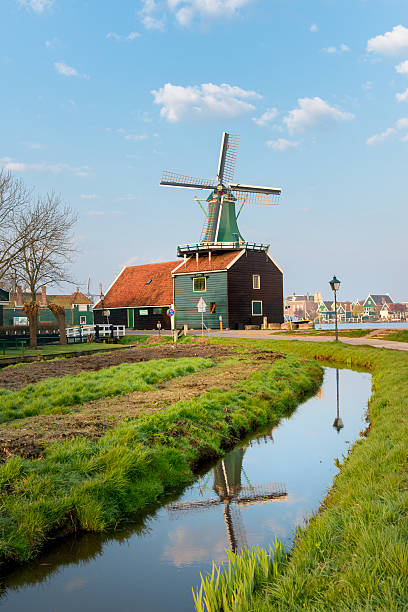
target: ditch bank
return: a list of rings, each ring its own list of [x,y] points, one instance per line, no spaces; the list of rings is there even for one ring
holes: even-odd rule
[[[265,612],[273,610],[402,610],[408,607],[408,471],[408,356],[390,350],[330,344],[288,342],[246,341],[243,345],[277,349],[288,355],[299,354],[342,366],[363,368],[371,372],[373,393],[369,402],[370,426],[361,440],[355,443],[350,453],[336,462],[339,472],[317,515],[311,517],[308,527],[299,530],[293,548],[282,556],[278,545],[277,551],[256,551],[248,555],[232,555],[224,577],[217,584],[209,578],[203,579],[201,595],[207,588],[210,600],[222,602],[222,591],[225,595],[224,602],[208,608],[200,596],[196,606],[197,610],[248,612],[254,610]],[[216,339],[215,344],[228,344],[232,342]],[[235,341],[234,345],[240,347],[243,341]]]
[[[322,380],[322,369],[316,364],[306,359],[289,356],[255,372],[250,377],[226,391],[215,389],[189,401],[181,401],[157,413],[122,423],[97,440],[77,439],[69,443],[56,443],[45,450],[43,459],[34,460],[12,457],[0,467],[0,492],[3,498],[0,513],[2,536],[0,543],[0,558],[3,565],[14,562],[24,562],[34,557],[45,543],[61,535],[81,531],[103,531],[117,524],[121,520],[158,502],[171,492],[191,482],[202,464],[223,455],[248,433],[264,426],[278,423],[281,417],[290,414],[300,401],[317,390]]]

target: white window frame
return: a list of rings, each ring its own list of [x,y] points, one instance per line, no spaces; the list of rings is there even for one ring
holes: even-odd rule
[[[80,318],[80,323],[78,324],[82,325],[86,325],[87,324],[86,315],[81,315]]]
[[[261,279],[260,274],[253,274],[252,278],[253,284],[253,289],[256,290],[260,290],[261,286]],[[258,286],[256,286],[256,281],[255,283],[256,278],[258,281]]]
[[[204,276],[200,276],[198,277],[193,277],[193,292],[197,292],[201,293],[206,292],[206,290],[207,278]],[[195,281],[197,280],[201,280],[203,279],[204,281],[204,289],[198,289],[200,290],[195,289]]]
[[[252,300],[251,304],[251,308],[252,316],[263,316],[263,304],[262,300]],[[259,313],[254,313],[254,303],[260,303],[261,305],[261,312]]]

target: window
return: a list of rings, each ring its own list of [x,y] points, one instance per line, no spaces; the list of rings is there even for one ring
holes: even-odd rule
[[[193,291],[196,292],[205,292],[206,290],[206,277],[202,276],[203,277],[194,277],[193,280]]]
[[[150,279],[144,284],[148,285],[152,283],[152,279]]]
[[[216,303],[214,302],[210,302],[210,314],[216,314]]]
[[[258,274],[254,274],[253,277],[253,289],[260,289],[260,275]]]
[[[161,315],[162,313],[162,308],[160,307],[156,307],[154,308],[153,309],[153,315]]]
[[[81,312],[86,312],[88,308],[87,305],[88,304],[79,304],[78,306],[78,310]]]
[[[139,316],[146,316],[150,313],[148,313],[148,309],[139,309]]]
[[[85,325],[87,323],[86,318],[86,316],[80,316],[80,325]]]
[[[253,316],[257,316],[262,315],[262,301],[252,301],[252,314]]]

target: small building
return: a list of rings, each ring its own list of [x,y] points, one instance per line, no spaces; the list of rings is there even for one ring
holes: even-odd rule
[[[56,319],[48,307],[48,303],[54,303],[65,308],[65,318],[67,326],[93,323],[93,302],[81,292],[77,286],[75,293],[70,295],[60,294],[47,294],[45,285],[43,286],[41,294],[37,294],[37,301],[40,305],[38,316],[38,320],[40,324],[49,322],[56,323]],[[28,321],[27,316],[23,309],[25,303],[31,301],[31,294],[23,291],[21,287],[17,287],[16,292],[10,294],[9,306],[3,309],[3,325],[11,326],[16,325],[28,325]]]
[[[3,307],[9,305],[9,298],[10,300],[9,292],[4,289],[0,288],[0,326],[4,325],[3,324]]]
[[[380,311],[384,304],[388,303],[389,304],[393,303],[393,301],[389,294],[369,294],[364,302],[363,306],[364,310],[364,315],[367,319],[369,317],[379,316]]]
[[[389,303],[385,302],[381,308],[380,313],[380,317],[382,320],[393,321],[401,321],[406,320],[408,313],[407,307],[405,303]]]
[[[303,319],[314,319],[317,314],[318,307],[322,299],[322,295],[320,291],[313,294],[308,293],[306,294],[296,294],[294,293],[286,297],[285,302],[285,315],[292,318]]]
[[[163,329],[170,329],[171,321],[167,311],[173,304],[172,270],[180,264],[180,260],[174,261],[126,267],[121,272],[109,288],[103,300],[98,302],[94,308],[94,317],[95,323],[103,324],[110,323],[117,325],[124,325],[129,328],[142,330],[155,328],[159,321]]]
[[[206,301],[206,311],[203,319],[206,327],[214,329],[219,327],[222,318],[223,327],[233,329],[243,329],[245,325],[261,325],[265,316],[268,323],[283,323],[283,272],[267,251],[241,249],[224,252],[215,251],[202,254],[197,253],[186,259],[173,271],[174,285],[175,323],[177,329],[186,324],[191,328],[201,328],[201,316],[196,306],[201,297]]]

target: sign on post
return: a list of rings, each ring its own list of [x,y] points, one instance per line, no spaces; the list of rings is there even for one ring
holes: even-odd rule
[[[206,310],[207,305],[203,298],[201,297],[197,304],[197,309],[199,313],[201,313],[202,330],[202,334],[203,336],[204,324],[203,315]]]
[[[175,313],[174,309],[170,308],[167,311],[167,315],[171,317],[171,315],[172,317]]]

